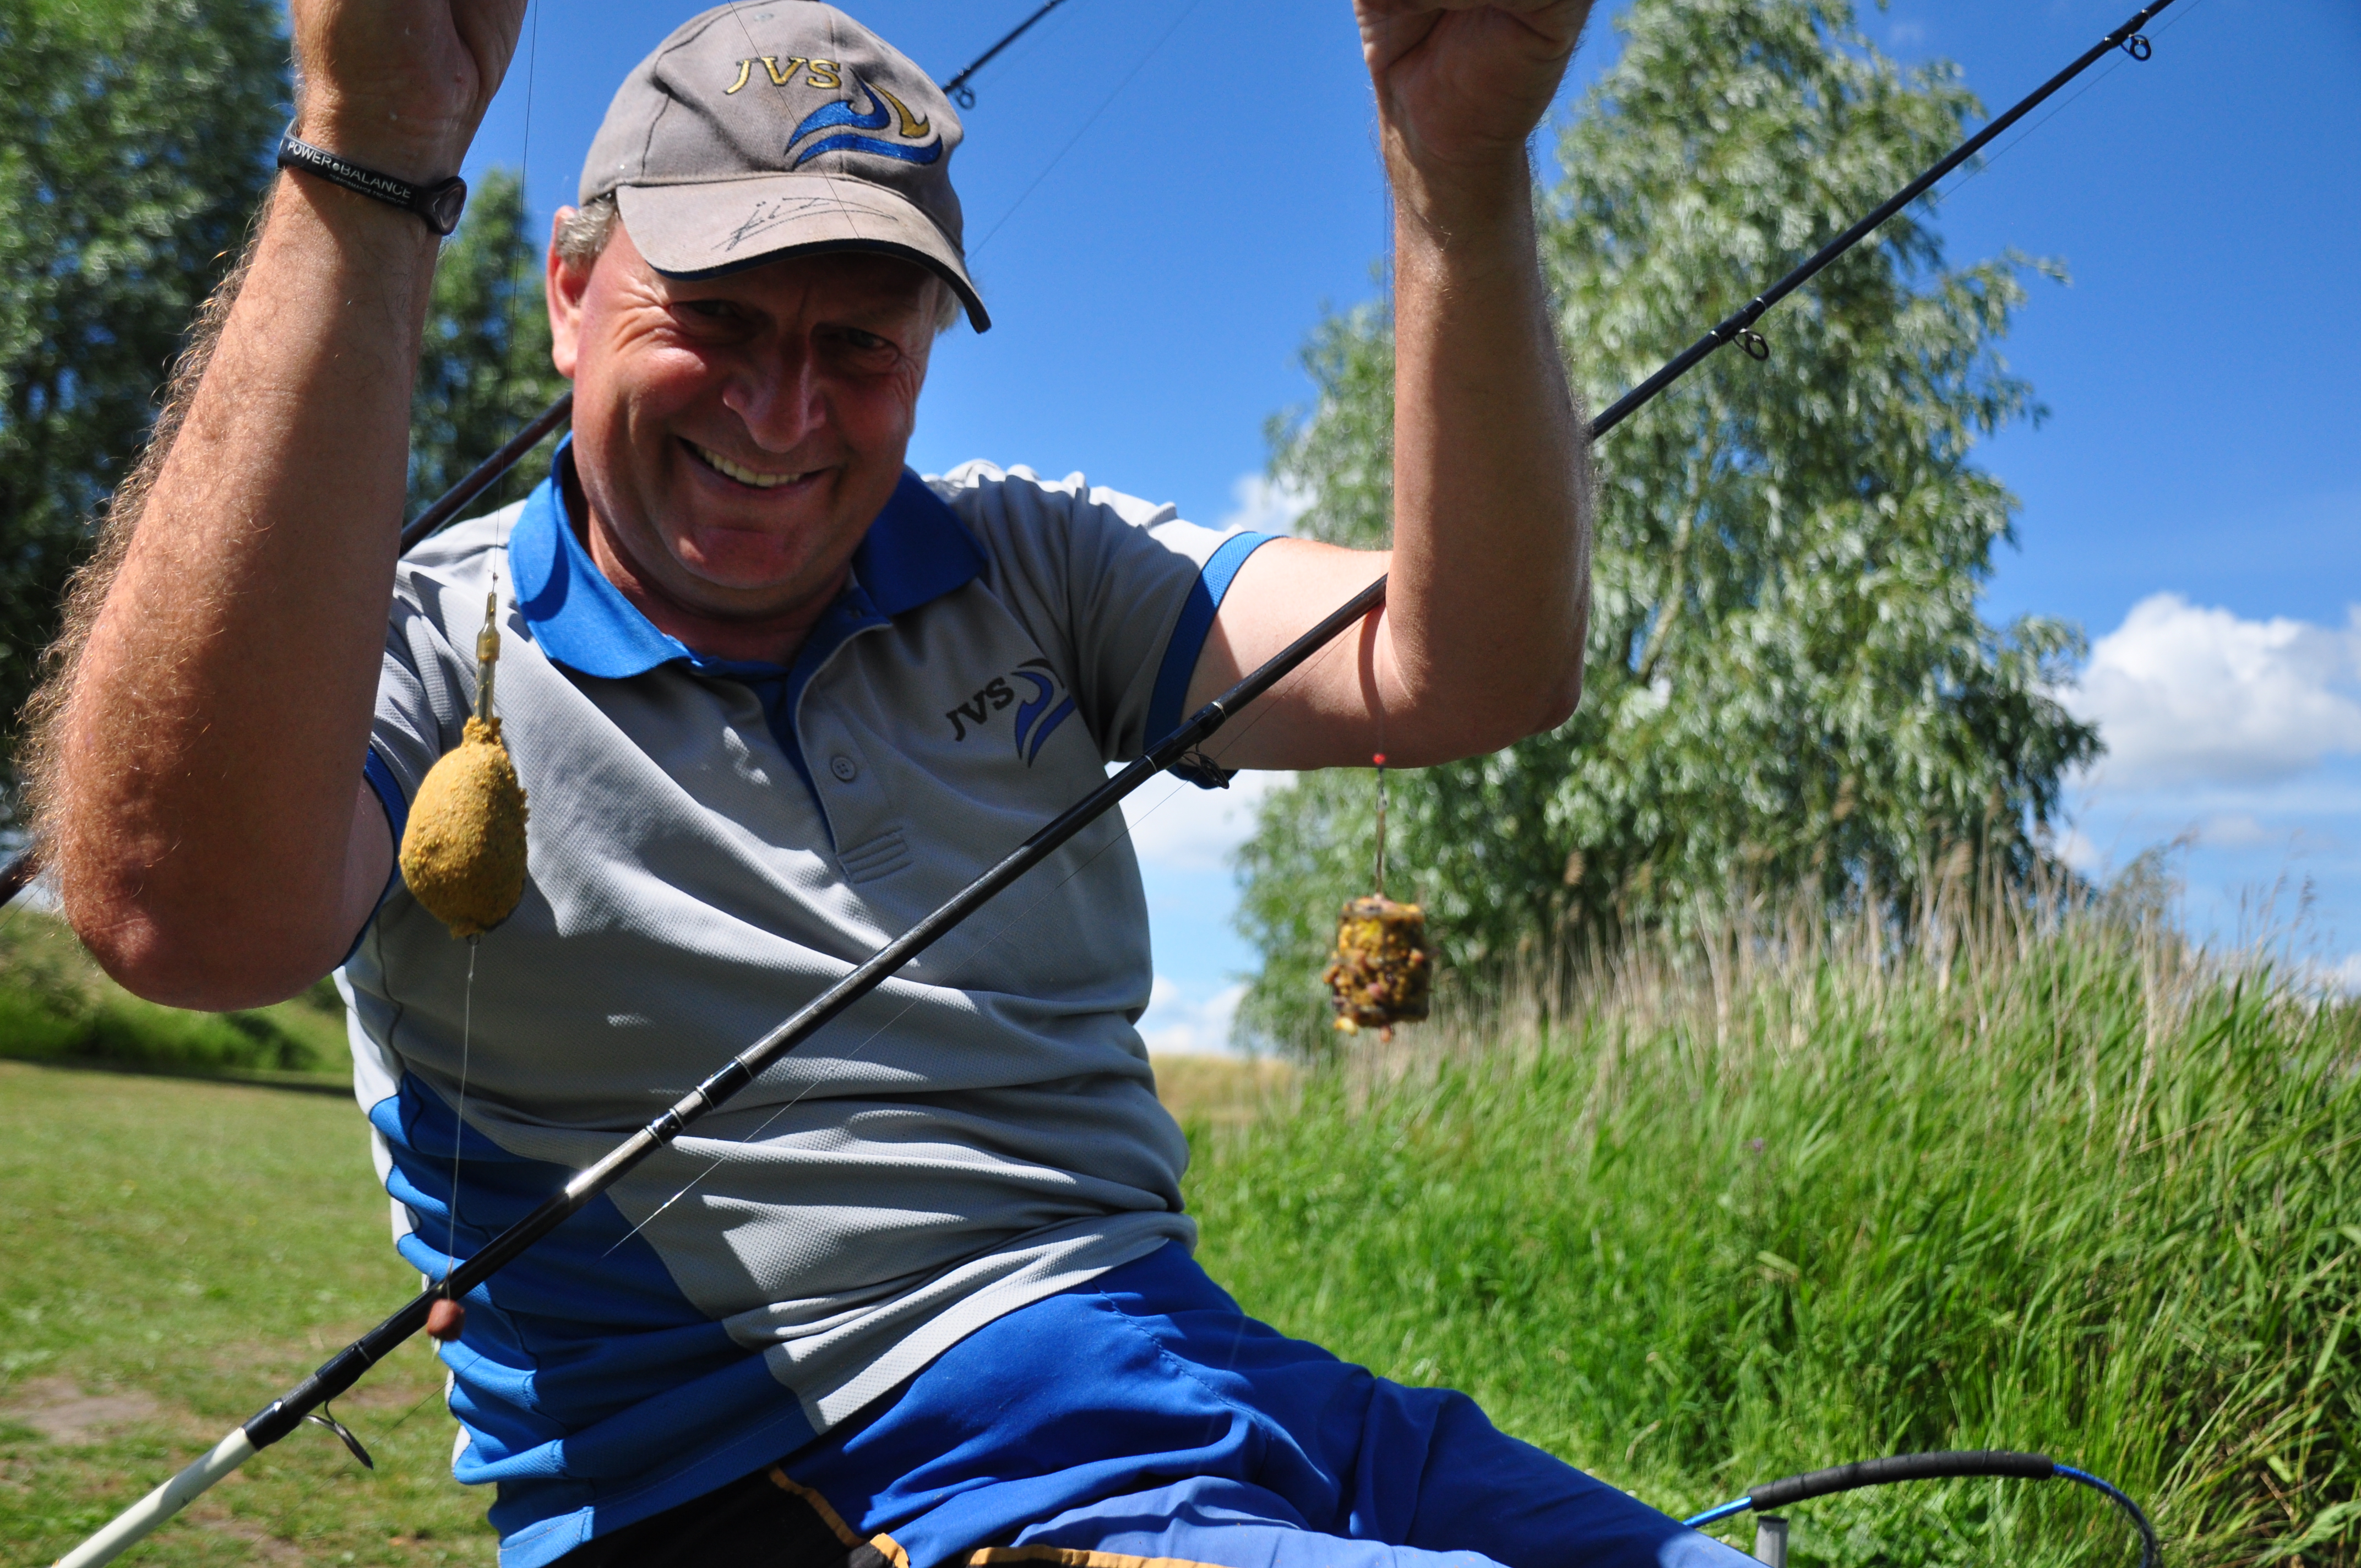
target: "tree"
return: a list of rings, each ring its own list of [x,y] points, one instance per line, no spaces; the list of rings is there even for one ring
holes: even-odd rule
[[[1996,352],[2034,263],[2015,255],[1952,270],[1922,205],[1895,219],[1765,319],[1768,362],[1725,351],[1600,444],[1595,590],[1584,703],[1568,725],[1494,755],[1394,779],[1389,848],[1394,890],[1427,903],[1449,965],[1480,983],[1513,961],[1754,893],[1803,891],[1836,905],[1902,911],[1930,879],[1975,857],[2023,875],[2068,768],[2096,754],[2098,740],[2049,696],[2082,647],[2078,630],[2043,618],[1989,627],[1975,606],[2017,503],[1969,457],[1976,440],[2039,409]],[[1637,0],[1622,22],[1623,55],[1562,130],[1555,179],[1535,194],[1560,333],[1577,391],[1596,409],[1940,155],[1981,110],[1949,65],[1905,74],[1859,35],[1848,0]],[[1242,858],[1242,927],[1265,960],[1240,1018],[1246,1033],[1303,1044],[1318,1022],[1316,978],[1339,901],[1367,886],[1373,792],[1367,773],[1312,774],[1270,796]],[[1316,493],[1306,531],[1339,543],[1380,544],[1389,532],[1392,343],[1381,306],[1323,322],[1304,356],[1320,395],[1307,416],[1274,423],[1274,474]]]
[[[566,385],[553,368],[542,271],[543,250],[530,225],[522,179],[515,171],[495,169],[474,188],[461,226],[440,256],[413,396],[410,500],[412,514],[441,495],[559,396]],[[468,510],[488,511],[524,495],[546,466],[529,457]]]
[[[41,652],[55,631],[61,585],[88,549],[88,521],[134,459],[154,412],[154,399],[196,311],[239,251],[249,216],[271,176],[269,150],[287,116],[287,48],[274,0],[0,0],[0,712],[16,714],[35,683]]]

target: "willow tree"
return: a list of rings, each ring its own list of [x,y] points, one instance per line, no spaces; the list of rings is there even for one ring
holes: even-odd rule
[[[1392,778],[1389,889],[1426,902],[1449,963],[1478,981],[1525,956],[1758,894],[1904,909],[1931,873],[1978,854],[2022,874],[2068,769],[2099,747],[2050,696],[2082,646],[2078,630],[2048,618],[1987,625],[1976,605],[2017,503],[1971,455],[1977,440],[2040,410],[1996,351],[2035,264],[2015,254],[1954,269],[1921,203],[1766,317],[1767,361],[1727,349],[1599,444],[1595,590],[1583,705],[1567,725],[1493,756]],[[1621,21],[1622,55],[1561,129],[1554,169],[1534,193],[1561,339],[1579,397],[1596,410],[1942,154],[1982,110],[1948,64],[1907,72],[1870,48],[1843,0],[1636,0]],[[1301,1043],[1318,1024],[1316,976],[1339,900],[1367,886],[1373,789],[1367,773],[1314,773],[1269,797],[1241,859],[1243,927],[1265,960],[1240,1019],[1248,1033]],[[1274,423],[1274,475],[1318,496],[1303,530],[1338,543],[1381,545],[1389,532],[1392,342],[1381,306],[1326,319],[1304,354],[1319,396],[1307,413]]]

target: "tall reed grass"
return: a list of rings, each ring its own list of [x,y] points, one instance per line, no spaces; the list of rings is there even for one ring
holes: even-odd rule
[[[2032,913],[1989,899],[1974,919],[1925,910],[1905,949],[1876,927],[1730,920],[1707,940],[1631,942],[1618,957],[1304,1074],[1296,1103],[1239,1126],[1199,1128],[1191,1193],[1208,1266],[1257,1314],[1399,1379],[1464,1387],[1503,1425],[1673,1512],[1693,1511],[1786,1473],[1883,1453],[1938,1448],[2034,1448],[2111,1478],[2149,1505],[2174,1564],[2361,1563],[2361,1014],[2281,965],[2196,951],[2150,912]],[[2132,1563],[2137,1544],[2103,1501],[2069,1485],[1971,1481],[1863,1492],[1797,1508],[1792,1561],[1808,1564]]]

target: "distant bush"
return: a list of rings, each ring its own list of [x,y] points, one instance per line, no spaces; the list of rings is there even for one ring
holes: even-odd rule
[[[1209,1268],[1256,1313],[1400,1380],[1466,1387],[1505,1426],[1675,1513],[1705,1508],[1789,1472],[1896,1452],[1996,1446],[2045,1451],[2114,1480],[2150,1506],[2174,1565],[2361,1562],[2361,1013],[2281,969],[2208,959],[2153,919],[2118,910],[1962,932],[1934,918],[1906,952],[1872,928],[1726,927],[1711,940],[1635,939],[1610,968],[1485,1018],[1414,1030],[1303,1075],[1301,1108],[1226,1130],[1200,1125],[1190,1193]],[[1795,1508],[1796,1564],[2132,1563],[2137,1547],[2107,1505],[2076,1487],[1975,1481],[1861,1492]]]
[[[323,1073],[344,1065],[342,1005],[326,981],[302,997],[269,1009],[220,1014],[188,1012],[147,1003],[109,981],[61,922],[28,910],[12,910],[0,916],[0,1057],[38,1061],[83,1062],[148,1070],[211,1073],[263,1072]]]

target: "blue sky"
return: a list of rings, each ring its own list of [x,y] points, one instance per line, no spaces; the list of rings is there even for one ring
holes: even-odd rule
[[[2015,248],[2066,263],[2070,285],[2038,281],[2005,351],[2050,412],[1991,442],[1982,458],[2023,500],[2017,549],[2004,554],[1985,603],[1991,619],[2041,612],[2081,622],[2095,650],[2072,701],[2101,722],[2113,755],[2076,785],[2070,852],[2096,869],[2178,837],[2191,918],[2228,940],[2275,883],[2282,918],[2310,894],[2301,951],[2361,982],[2361,482],[2356,470],[2354,283],[2361,280],[2361,10],[2347,0],[2180,0],[2151,27],[2155,58],[2101,64],[2005,141],[1984,173],[1952,177],[1936,219],[1959,261]],[[978,455],[1174,501],[1199,521],[1274,517],[1261,487],[1265,420],[1309,395],[1295,353],[1323,309],[1371,297],[1386,231],[1367,85],[1345,0],[1071,0],[979,77],[956,165],[975,271],[996,321],[988,335],[954,332],[939,346],[912,457],[932,470]],[[542,0],[469,167],[523,163],[537,214],[571,199],[584,152],[616,82],[692,6]],[[1234,896],[1223,856],[1245,828],[1248,796],[1176,795],[1159,780],[1134,815],[1156,919],[1159,999],[1143,1027],[1167,1049],[1218,1045],[1230,988],[1252,957],[1227,927]],[[1995,112],[2045,78],[2133,9],[2133,0],[1902,0],[1861,16],[1877,47],[1906,61],[1949,58]],[[1029,10],[1033,0],[894,1],[848,6],[938,76],[948,76]],[[1619,47],[1603,4],[1560,105],[1561,113]]]

